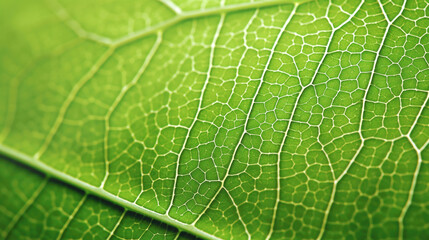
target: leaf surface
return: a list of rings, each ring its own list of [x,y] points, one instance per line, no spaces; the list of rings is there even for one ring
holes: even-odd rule
[[[49,0],[43,1],[0,1],[0,26],[3,32],[0,44],[0,130],[1,215],[0,220],[1,237],[5,239],[147,239],[151,238],[292,239],[428,239],[429,159],[429,63],[428,2],[423,0],[271,1],[176,1],[172,0],[122,1]]]

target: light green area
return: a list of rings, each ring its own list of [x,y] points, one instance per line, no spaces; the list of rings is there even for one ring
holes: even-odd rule
[[[250,239],[429,239],[429,16],[429,2],[422,0],[383,0],[251,1],[247,0],[201,1],[152,0],[140,1],[0,0],[0,133],[0,239],[190,239],[195,238]]]

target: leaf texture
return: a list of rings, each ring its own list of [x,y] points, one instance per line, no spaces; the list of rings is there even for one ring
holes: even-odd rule
[[[382,0],[248,1],[244,0],[202,1],[155,0],[135,1],[70,0],[16,1],[0,1],[0,25],[3,33],[0,42],[0,159],[1,182],[0,193],[0,237],[6,239],[179,239],[197,238],[226,239],[429,239],[429,152],[429,54],[429,2],[425,0]]]

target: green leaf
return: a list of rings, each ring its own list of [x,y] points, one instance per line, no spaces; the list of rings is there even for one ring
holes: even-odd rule
[[[121,0],[41,0],[0,1],[0,162],[0,239],[173,239],[184,238],[233,239],[429,239],[429,233],[429,16],[429,2],[425,0],[329,0],[308,1],[278,0],[257,1],[235,0],[211,1],[147,0],[143,1]]]

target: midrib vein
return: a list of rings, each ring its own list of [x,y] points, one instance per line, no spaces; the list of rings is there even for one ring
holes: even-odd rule
[[[167,215],[158,213],[151,210],[135,204],[110,193],[103,189],[89,184],[51,167],[44,163],[16,150],[4,145],[0,145],[0,154],[25,165],[31,168],[43,173],[49,177],[55,178],[79,189],[84,191],[88,194],[90,194],[115,204],[126,209],[154,219],[177,228],[182,231],[185,231],[198,237],[206,239],[219,239],[219,238],[201,230],[192,225],[186,224],[174,219]]]

